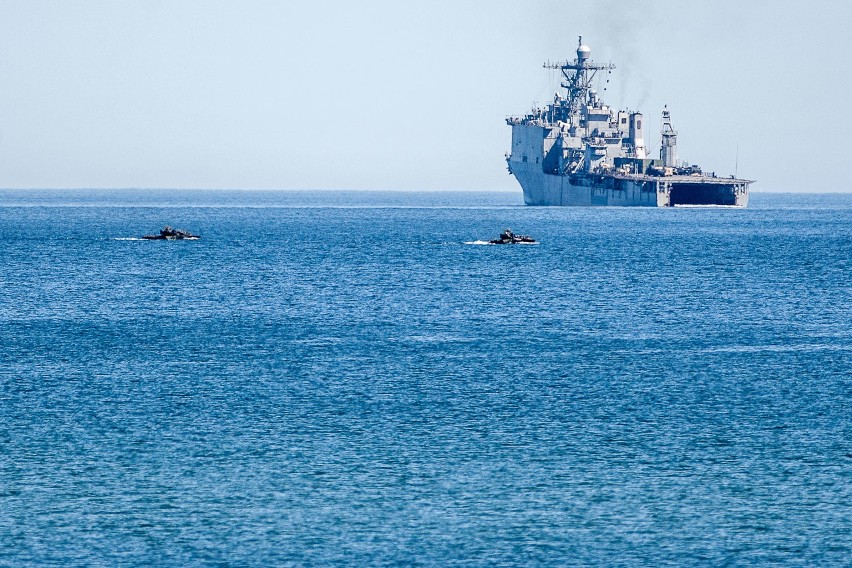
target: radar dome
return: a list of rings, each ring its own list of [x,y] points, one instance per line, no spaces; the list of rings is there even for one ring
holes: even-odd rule
[[[583,60],[588,59],[590,55],[591,49],[586,45],[580,45],[577,50],[577,55],[578,59]]]

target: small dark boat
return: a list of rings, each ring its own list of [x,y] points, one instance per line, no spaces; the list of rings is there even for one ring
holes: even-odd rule
[[[147,235],[143,237],[143,239],[150,240],[197,240],[201,237],[181,229],[174,229],[170,226],[166,226],[161,230],[159,235]]]
[[[509,229],[505,229],[500,235],[499,239],[489,241],[490,244],[534,244],[538,241],[527,235],[516,235]]]

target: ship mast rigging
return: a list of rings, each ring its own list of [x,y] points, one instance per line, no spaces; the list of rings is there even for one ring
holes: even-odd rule
[[[572,62],[567,61],[559,62],[548,62],[544,64],[544,68],[557,70],[561,71],[564,79],[561,83],[561,87],[567,90],[566,101],[564,105],[570,115],[579,112],[581,106],[589,104],[589,93],[593,81],[598,71],[606,70],[608,73],[616,67],[612,63],[602,64],[597,64],[589,59],[590,48],[582,44],[582,36],[579,36],[577,52],[577,58]]]

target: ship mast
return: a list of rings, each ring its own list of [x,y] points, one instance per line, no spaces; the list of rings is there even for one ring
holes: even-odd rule
[[[662,121],[661,134],[662,138],[661,151],[661,159],[665,167],[677,167],[677,152],[676,148],[677,144],[677,133],[672,127],[670,112],[665,106],[662,115]]]
[[[578,113],[581,107],[589,103],[589,93],[594,78],[598,71],[615,69],[614,64],[596,64],[589,59],[591,49],[582,43],[582,36],[580,36],[577,51],[577,58],[572,62],[546,62],[543,68],[560,70],[565,80],[560,85],[567,90],[567,102],[566,106],[569,114]]]

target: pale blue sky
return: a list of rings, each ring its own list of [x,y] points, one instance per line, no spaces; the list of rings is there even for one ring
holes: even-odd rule
[[[852,87],[851,4],[839,1],[716,0],[709,2],[646,0],[402,1],[120,0],[0,0],[0,187],[126,187],[457,190],[520,190],[505,169],[503,154],[510,146],[510,129],[503,120],[553,96],[553,75],[540,67],[543,60],[571,58],[581,33],[595,58],[617,64],[605,101],[645,112],[656,156],[660,110],[668,103],[679,138],[679,157],[723,174],[733,173],[739,144],[739,176],[758,180],[755,191],[849,191],[847,140],[852,129],[852,115],[846,107]]]

